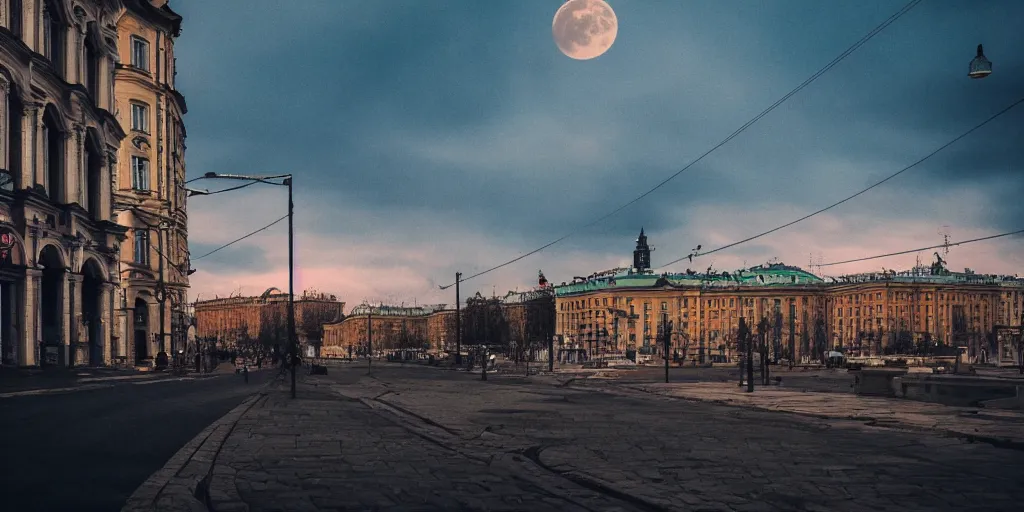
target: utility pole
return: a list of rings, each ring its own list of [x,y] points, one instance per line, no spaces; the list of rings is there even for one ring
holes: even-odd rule
[[[744,344],[748,341],[749,335],[749,330],[745,318],[741,316],[739,320],[739,324],[736,343],[737,343],[737,352],[740,358],[739,371],[739,387],[743,388],[744,382],[744,375],[745,371],[744,364],[744,356],[746,352],[746,348]]]
[[[669,383],[669,372],[670,366],[669,355],[671,339],[672,322],[667,319],[668,315],[663,313],[663,325],[664,347],[665,377],[665,383]]]
[[[292,177],[289,175],[284,181],[288,188],[288,242],[289,276],[288,317],[289,341],[289,348],[291,372],[291,398],[296,398],[296,367],[298,363],[298,350],[295,323],[294,296],[294,245],[293,214],[294,210]]]
[[[460,290],[461,272],[457,272],[455,285],[456,287],[456,353],[455,360],[456,366],[461,366],[461,341],[462,335],[460,310],[461,306],[460,301]]]
[[[751,333],[749,329],[747,329],[746,343],[747,363],[747,392],[751,394],[754,390],[753,377],[754,373],[753,368],[753,341]]]
[[[371,372],[372,368],[372,305],[368,304],[367,329],[367,350],[368,372],[368,376]]]
[[[165,338],[165,317],[166,293],[164,273],[164,260],[162,255],[164,254],[164,246],[163,242],[165,229],[165,221],[161,221],[158,225],[158,281],[156,295],[160,310],[159,329],[160,336],[158,346],[158,352],[162,352],[166,353]]]
[[[758,325],[759,348],[760,358],[759,365],[761,369],[762,377],[762,385],[768,385],[768,360],[767,356],[768,352],[767,339],[768,333],[770,326],[767,317],[762,317]]]
[[[548,360],[549,372],[553,372],[554,356],[555,358],[554,349],[554,336],[555,324],[557,320],[553,302],[551,308],[545,308],[553,318],[545,325],[550,326],[550,331],[547,329],[543,330],[547,333],[548,349]]]

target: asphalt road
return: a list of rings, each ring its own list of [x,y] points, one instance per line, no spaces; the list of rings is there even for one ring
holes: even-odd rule
[[[205,427],[229,411],[277,373],[274,369],[251,373],[248,385],[240,376],[232,374],[185,380],[176,379],[117,383],[111,387],[60,393],[0,398],[0,434],[3,446],[0,467],[0,487],[5,490],[0,509],[16,511],[118,511],[136,488]]]

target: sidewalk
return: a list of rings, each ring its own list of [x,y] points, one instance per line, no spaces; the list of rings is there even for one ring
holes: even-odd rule
[[[792,413],[826,419],[844,419],[865,421],[874,426],[900,429],[933,431],[954,436],[1024,449],[1024,412],[949,406],[903,399],[861,396],[848,394],[788,390],[775,387],[756,387],[754,393],[747,393],[735,383],[659,383],[661,384],[625,385],[620,387],[677,398]]]
[[[582,489],[561,489],[515,470],[514,465],[485,454],[478,456],[432,441],[358,400],[339,396],[326,381],[303,375],[297,385],[297,399],[290,399],[286,380],[275,380],[266,391],[251,399],[207,429],[137,490],[123,510],[198,511],[230,512],[239,511],[402,510],[473,510],[542,511],[627,510],[605,496]]]

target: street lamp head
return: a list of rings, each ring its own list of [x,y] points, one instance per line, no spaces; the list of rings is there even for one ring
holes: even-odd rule
[[[211,172],[213,171],[209,172],[206,172],[204,175],[205,178],[217,178],[218,176],[219,175],[215,172]]]
[[[992,63],[984,56],[983,49],[983,45],[979,44],[977,47],[977,55],[971,62],[969,68],[969,77],[973,79],[980,79],[989,76],[992,72]]]

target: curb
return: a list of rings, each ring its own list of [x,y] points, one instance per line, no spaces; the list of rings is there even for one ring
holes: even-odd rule
[[[207,427],[172,456],[165,465],[154,473],[131,494],[120,512],[139,512],[148,511],[171,512],[208,512],[207,501],[207,492],[215,461],[221,447],[241,417],[260,401],[266,399],[267,391],[261,390],[248,397],[239,405]],[[266,388],[278,380],[274,378],[260,387]]]

